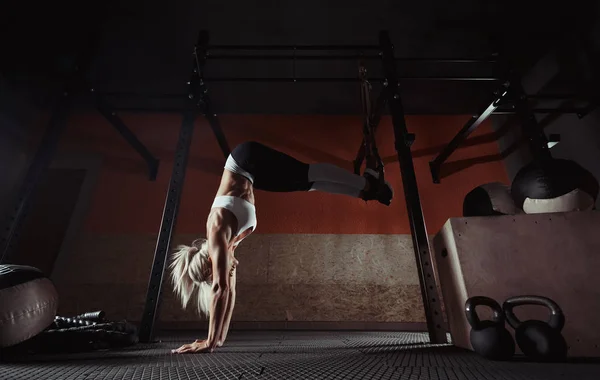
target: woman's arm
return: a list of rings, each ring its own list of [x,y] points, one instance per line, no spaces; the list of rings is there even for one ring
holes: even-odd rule
[[[236,295],[236,270],[234,266],[231,270],[230,288],[230,292],[228,300],[224,322],[222,332],[220,337],[218,340],[218,345],[219,347],[223,345],[226,339],[228,333],[233,311],[235,305]]]
[[[209,329],[207,343],[209,350],[212,351],[217,345],[219,338],[222,334],[227,312],[227,306],[230,297],[231,291],[229,270],[230,266],[228,251],[228,236],[219,229],[209,232],[209,250],[212,261],[213,273],[212,284],[213,296],[209,320]]]
[[[230,275],[229,272],[230,267],[228,249],[229,236],[231,235],[230,229],[219,228],[217,224],[217,227],[208,229],[208,247],[212,265],[212,287],[213,295],[209,317],[209,328],[207,340],[197,340],[193,343],[184,345],[172,352],[177,353],[212,352],[218,343],[218,338],[222,336],[224,326],[227,313],[227,306],[231,293]]]

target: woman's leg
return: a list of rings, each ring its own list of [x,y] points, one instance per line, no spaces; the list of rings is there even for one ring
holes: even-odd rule
[[[337,194],[342,194],[360,198],[366,201],[371,200],[377,200],[381,203],[389,205],[393,197],[393,190],[391,186],[388,182],[380,183],[378,173],[372,169],[366,169],[363,176],[359,176],[351,172],[328,163],[318,163],[314,164],[310,164],[308,178],[311,185],[310,191],[320,191]]]
[[[288,155],[256,142],[246,142],[237,146],[232,152],[230,158],[234,160],[240,168],[249,175],[231,169],[232,164],[228,169],[251,178],[254,188],[261,190],[273,192],[283,192],[306,191],[310,190],[310,184],[308,180],[309,165],[298,160]]]
[[[288,155],[256,142],[247,142],[237,146],[231,155],[237,164],[237,170],[247,177],[251,176],[255,188],[266,191],[279,192],[308,191],[315,182],[339,184],[357,190],[364,190],[368,182],[366,178],[331,164],[325,163],[307,164]],[[236,165],[229,165],[229,169]]]
[[[317,163],[313,164],[309,164],[308,179],[309,182],[323,182],[339,184],[352,188],[360,190],[364,190],[368,182],[366,178],[355,174],[349,171],[328,163]]]
[[[356,198],[362,198],[363,190],[342,184],[330,182],[313,182],[310,187],[309,191],[317,191],[329,193],[334,194],[347,195]]]
[[[253,185],[256,189],[275,192],[314,191],[323,191],[338,194],[343,194],[361,198],[367,200],[376,199],[383,203],[389,204],[393,195],[391,186],[387,185],[385,189],[379,189],[376,172],[367,171],[363,177],[329,163],[306,164],[288,155],[256,142],[247,142],[237,146],[232,152],[231,157],[235,160],[236,164],[252,178]],[[383,198],[379,195],[382,190],[384,194]]]
[[[328,163],[309,164],[308,179],[311,184],[310,191],[320,191],[337,194],[342,194],[367,200],[377,200],[384,204],[389,205],[393,197],[393,190],[390,184],[386,182],[382,185],[379,180],[379,175],[375,170],[368,168],[362,177],[351,172]]]

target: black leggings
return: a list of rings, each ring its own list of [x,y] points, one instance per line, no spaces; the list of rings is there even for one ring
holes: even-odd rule
[[[256,189],[273,192],[283,192],[308,191],[311,187],[309,180],[309,164],[304,163],[288,155],[266,146],[260,143],[249,141],[236,146],[231,155],[238,165],[254,177],[254,183],[253,185]]]

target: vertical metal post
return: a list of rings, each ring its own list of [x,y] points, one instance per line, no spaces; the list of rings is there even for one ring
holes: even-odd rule
[[[436,282],[431,262],[432,260],[427,232],[421,205],[411,151],[410,147],[414,141],[414,135],[408,133],[404,117],[404,112],[399,91],[399,84],[396,72],[393,48],[389,35],[387,31],[381,31],[379,35],[384,75],[389,89],[389,96],[388,103],[391,114],[395,140],[395,146],[398,156],[404,189],[407,211],[409,219],[417,267],[419,272],[419,279],[425,314],[431,343],[443,343],[447,342],[440,302],[437,292]]]
[[[522,87],[521,79],[518,75],[513,73],[513,77],[511,80],[511,86],[510,91],[513,92],[515,99],[515,110],[520,120],[522,133],[526,138],[535,161],[541,162],[552,159],[547,137],[543,129],[538,123],[532,110],[527,97]]]
[[[149,343],[153,340],[155,333],[155,326],[159,313],[160,299],[162,287],[172,235],[175,228],[179,204],[184,183],[195,119],[200,113],[198,106],[201,85],[200,80],[200,64],[199,55],[203,56],[208,44],[208,33],[201,32],[194,50],[192,75],[189,83],[190,90],[187,108],[184,114],[176,151],[175,159],[164,207],[162,219],[156,246],[153,264],[149,280],[146,302],[139,331],[139,338],[141,342]]]
[[[199,102],[198,105],[202,107],[202,111],[205,118],[209,123],[209,124],[225,158],[229,156],[231,150],[222,129],[217,115],[214,111],[212,103],[208,92],[208,88],[204,79],[204,67],[206,62],[208,50],[208,46],[204,46],[202,51],[199,51],[196,57],[197,61],[198,73],[199,78],[198,85]],[[204,30],[199,33],[203,35],[206,40],[209,41],[209,35],[208,31]]]
[[[33,194],[36,187],[46,172],[53,158],[61,136],[66,127],[74,93],[73,85],[69,88],[64,92],[56,105],[43,137],[19,191],[19,198],[15,208],[11,214],[0,243],[0,264],[10,263],[16,244],[19,233],[30,205]]]
[[[55,106],[44,135],[19,191],[19,198],[0,240],[0,264],[9,262],[25,217],[31,202],[33,192],[47,170],[53,158],[61,136],[67,125],[69,114],[75,94],[82,87],[83,75],[91,63],[100,28],[96,26],[87,31],[87,40],[81,50],[77,52],[77,58],[60,97]]]

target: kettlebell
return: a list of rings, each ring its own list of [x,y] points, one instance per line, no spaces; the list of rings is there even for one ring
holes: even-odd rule
[[[493,360],[506,360],[513,356],[515,351],[515,344],[511,335],[505,327],[505,317],[501,307],[496,301],[488,297],[480,296],[475,296],[468,299],[465,304],[465,311],[467,320],[471,327],[470,336],[470,342],[475,352],[484,357]],[[487,320],[481,321],[476,312],[475,308],[480,305],[490,307],[493,312],[492,320]]]
[[[522,352],[527,356],[535,360],[542,361],[559,361],[566,358],[568,348],[565,340],[561,332],[565,323],[565,318],[563,313],[557,303],[547,297],[528,295],[522,296],[512,297],[506,300],[503,305],[503,309],[508,323],[515,331],[515,338],[518,345]],[[550,310],[550,316],[548,322],[536,320],[528,320],[523,322],[518,319],[514,313],[513,308],[522,305],[539,305],[544,306]]]

